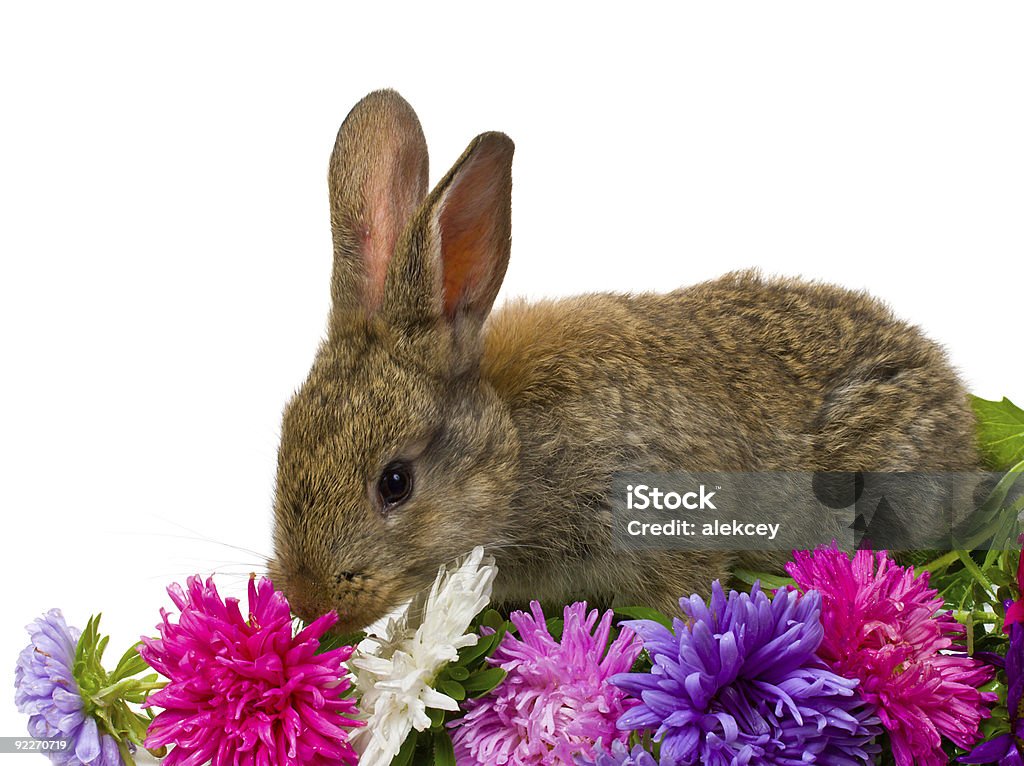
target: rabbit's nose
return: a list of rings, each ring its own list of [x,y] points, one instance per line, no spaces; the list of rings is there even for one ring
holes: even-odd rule
[[[293,613],[305,621],[312,621],[334,608],[323,584],[318,582],[309,569],[304,565],[288,576],[282,589],[289,600]]]

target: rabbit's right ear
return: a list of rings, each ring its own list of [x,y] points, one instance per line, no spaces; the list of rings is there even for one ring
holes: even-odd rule
[[[361,311],[371,315],[379,307],[383,294],[386,274],[399,236],[426,196],[428,187],[428,159],[426,143],[418,118],[410,105],[394,90],[381,90],[368,94],[349,113],[339,131],[329,165],[330,212],[334,252],[331,292],[334,312]]]
[[[477,136],[427,198],[406,232],[388,272],[381,310],[383,316],[396,325],[407,327],[447,324],[459,334],[474,334],[484,322],[501,287],[510,256],[512,162],[515,145],[506,134],[488,131]]]

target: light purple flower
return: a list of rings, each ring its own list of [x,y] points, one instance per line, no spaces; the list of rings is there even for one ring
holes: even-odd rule
[[[628,733],[616,729],[617,718],[638,702],[607,681],[610,676],[629,670],[642,650],[632,630],[625,629],[609,644],[613,614],[609,610],[599,619],[598,610],[587,612],[585,602],[564,607],[564,623],[560,642],[550,634],[540,604],[531,601],[531,614],[518,611],[509,616],[519,635],[506,634],[489,662],[506,670],[508,676],[488,695],[465,703],[466,716],[452,723],[455,752],[459,766],[474,764],[534,764],[575,766],[575,755],[593,757],[599,748],[628,739]]]
[[[121,762],[117,744],[113,737],[98,729],[96,719],[88,713],[78,685],[72,673],[80,631],[67,625],[60,610],[53,609],[26,627],[32,642],[20,653],[15,672],[16,702],[18,710],[29,715],[28,730],[34,738],[66,738],[71,741],[66,751],[46,750],[51,761],[62,766],[119,766]]]
[[[795,592],[781,590],[771,602],[756,583],[749,594],[732,591],[727,597],[716,580],[709,605],[697,595],[679,602],[687,620],[674,619],[672,630],[648,619],[626,622],[641,638],[654,666],[649,673],[619,674],[612,682],[643,701],[620,718],[618,726],[631,730],[652,730],[659,744],[661,764],[726,766],[816,763],[837,766],[859,766],[870,763],[877,748],[871,743],[880,730],[878,718],[856,693],[857,684],[828,670],[815,654],[823,635],[820,597],[813,590],[801,597]]]

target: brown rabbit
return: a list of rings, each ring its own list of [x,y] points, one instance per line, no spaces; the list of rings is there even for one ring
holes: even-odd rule
[[[512,141],[502,133],[480,134],[429,195],[427,147],[414,111],[396,92],[378,90],[357,103],[340,129],[330,162],[329,181],[334,254],[329,329],[307,380],[285,409],[278,465],[272,576],[304,618],[336,608],[346,629],[364,626],[429,584],[440,565],[481,544],[494,552],[499,568],[495,599],[643,603],[671,609],[680,597],[728,575],[737,562],[727,552],[611,552],[609,501],[612,473],[627,470],[968,470],[974,468],[973,421],[963,388],[940,349],[870,296],[832,286],[739,273],[666,294],[593,294],[534,303],[512,302],[490,314],[509,260]]]

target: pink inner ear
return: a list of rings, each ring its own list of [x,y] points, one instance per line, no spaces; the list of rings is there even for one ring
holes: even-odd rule
[[[462,308],[481,317],[489,311],[503,277],[508,253],[508,193],[507,176],[510,159],[509,146],[502,144],[494,146],[483,143],[456,176],[445,198],[439,217],[444,278],[444,308],[446,316],[452,320]]]
[[[382,301],[388,265],[394,253],[397,235],[393,209],[384,189],[379,187],[368,191],[369,214],[366,222],[361,224],[358,231],[362,255],[365,266],[365,291],[364,300],[369,312],[376,311]]]
[[[380,158],[378,167],[374,168],[367,182],[365,193],[365,218],[357,230],[365,269],[365,289],[364,302],[370,312],[377,311],[383,299],[388,267],[394,255],[400,233],[423,197],[426,181],[421,154],[398,145],[393,152]]]
[[[490,222],[486,216],[466,216],[464,210],[457,214],[445,215],[450,206],[446,205],[441,217],[442,239],[442,253],[444,273],[444,304],[446,316],[453,318],[461,306],[474,304],[481,295],[485,276],[494,269],[492,248],[488,247],[492,239]],[[471,202],[470,207],[476,206]]]

